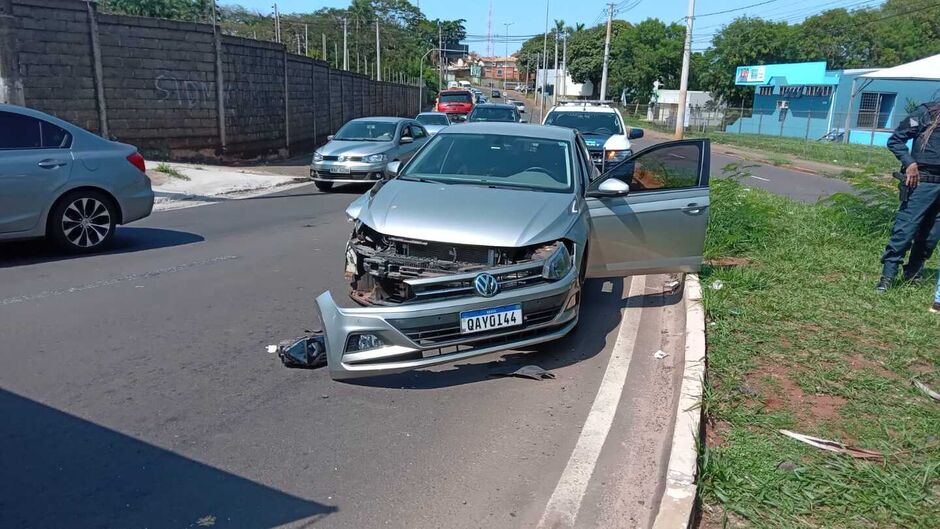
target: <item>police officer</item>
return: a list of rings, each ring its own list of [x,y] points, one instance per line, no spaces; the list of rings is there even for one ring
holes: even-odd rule
[[[916,279],[921,273],[924,263],[930,256],[940,239],[940,161],[940,106],[940,98],[936,100],[919,106],[901,122],[887,142],[887,146],[900,161],[904,175],[904,183],[909,190],[907,200],[901,203],[893,225],[891,236],[882,258],[883,267],[882,276],[876,288],[881,292],[887,291],[894,280],[907,250],[911,247],[911,254],[904,271],[905,279]],[[908,149],[907,144],[908,140],[913,140],[912,149]]]

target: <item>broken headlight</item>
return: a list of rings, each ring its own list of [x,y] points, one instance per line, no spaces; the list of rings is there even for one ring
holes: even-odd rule
[[[346,346],[346,352],[363,351],[375,349],[383,347],[385,345],[382,339],[378,335],[366,333],[368,334],[353,334],[348,338]]]
[[[546,261],[543,267],[543,276],[549,280],[557,280],[562,278],[572,269],[572,257],[567,247],[563,244],[559,244],[557,249]]]
[[[313,155],[313,162],[318,162],[323,161],[324,157],[323,156],[319,151],[315,151]]]

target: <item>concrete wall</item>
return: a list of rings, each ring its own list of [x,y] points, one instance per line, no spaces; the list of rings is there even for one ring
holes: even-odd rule
[[[14,73],[22,84],[24,105],[55,115],[95,132],[138,146],[143,151],[178,158],[196,158],[277,154],[303,150],[321,142],[351,118],[373,115],[410,116],[419,112],[418,87],[374,81],[363,75],[331,69],[328,63],[289,53],[282,44],[219,35],[218,54],[216,37],[210,25],[155,19],[100,14],[82,0],[12,0],[14,45],[0,49],[0,54],[15,65]],[[224,89],[221,104],[217,95],[219,81]]]

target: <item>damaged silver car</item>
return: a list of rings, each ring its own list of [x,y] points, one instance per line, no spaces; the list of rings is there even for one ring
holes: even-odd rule
[[[701,265],[709,202],[708,180],[709,144],[707,140],[668,142],[645,149],[603,175],[598,174],[585,143],[577,131],[558,127],[505,123],[473,123],[441,130],[405,166],[393,162],[386,168],[390,176],[349,206],[346,213],[355,225],[345,253],[345,275],[351,286],[348,299],[326,292],[317,298],[329,371],[334,380],[403,372],[558,339],[572,331],[578,323],[582,285],[586,278],[696,271]],[[625,166],[632,174],[617,172]]]

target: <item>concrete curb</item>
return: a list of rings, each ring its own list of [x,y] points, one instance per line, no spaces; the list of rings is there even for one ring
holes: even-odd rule
[[[702,302],[702,289],[698,276],[689,274],[685,278],[684,297],[686,309],[686,325],[684,369],[676,415],[675,425],[668,464],[666,485],[661,501],[660,507],[653,524],[653,529],[685,529],[690,525],[696,497],[697,487],[696,483],[698,446],[701,422],[706,347],[705,336],[705,317]]]

